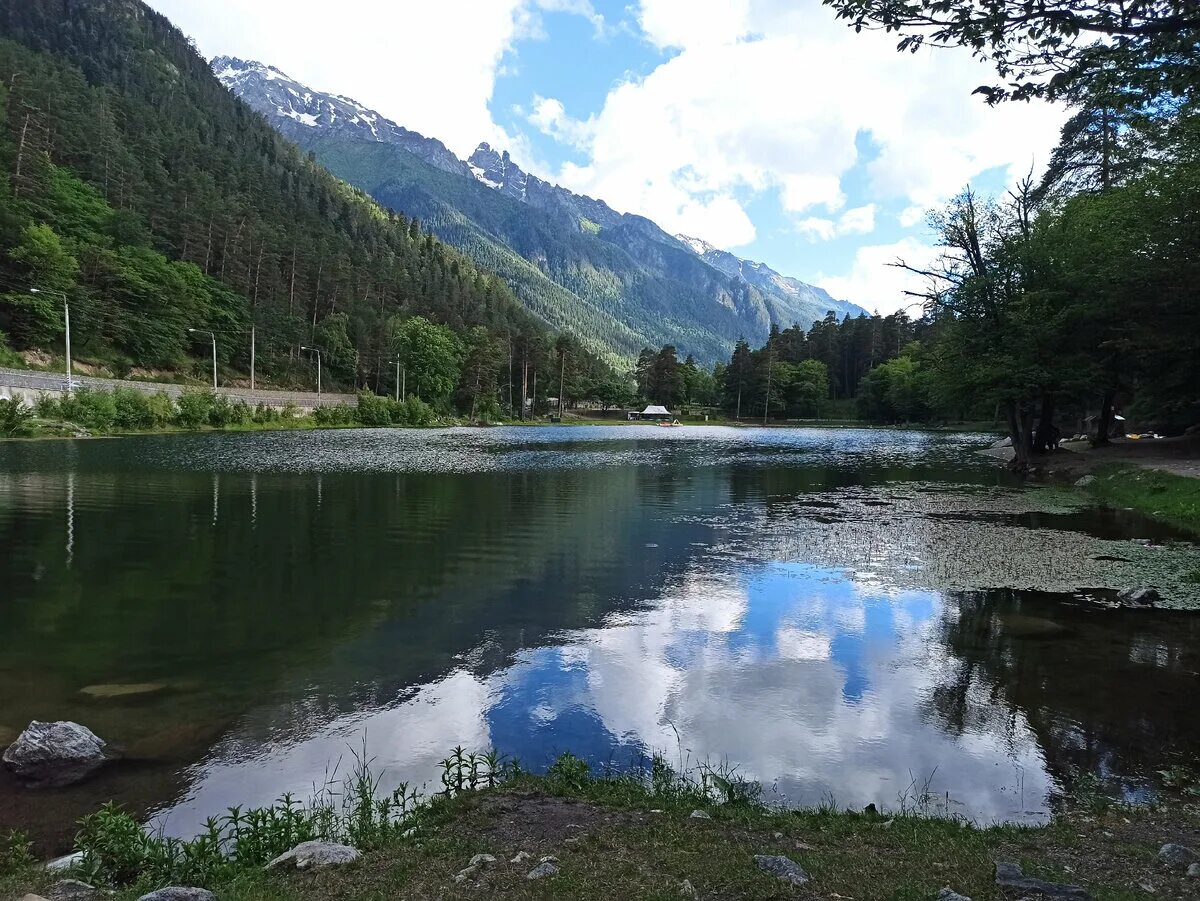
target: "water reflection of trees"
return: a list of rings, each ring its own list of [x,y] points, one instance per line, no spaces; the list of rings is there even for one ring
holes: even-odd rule
[[[1038,738],[1049,771],[1064,784],[1081,771],[1133,784],[1200,747],[1200,722],[1194,714],[1195,691],[1200,685],[1200,624],[1194,616],[1143,611],[1102,611],[1067,603],[1059,596],[1030,591],[955,592],[941,623],[941,647],[949,654],[945,667],[947,675],[930,696],[927,714],[953,733],[1015,734],[1024,721]]]

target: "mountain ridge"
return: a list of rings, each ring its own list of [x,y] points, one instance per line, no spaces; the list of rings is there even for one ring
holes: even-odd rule
[[[219,80],[286,137],[312,153],[334,173],[396,211],[419,217],[435,234],[508,280],[525,305],[553,325],[572,328],[595,349],[629,360],[643,346],[671,343],[709,363],[725,357],[739,337],[760,342],[773,326],[809,325],[832,311],[839,316],[864,314],[862,307],[835,299],[821,289],[693,238],[670,235],[646,217],[616,211],[602,200],[578,194],[525,172],[507,153],[482,142],[465,162],[439,141],[412,131],[348,97],[317,91],[267,64],[219,55],[210,63]],[[383,144],[415,159],[419,165],[379,150]]]

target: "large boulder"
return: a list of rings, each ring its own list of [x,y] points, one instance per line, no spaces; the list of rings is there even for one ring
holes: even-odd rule
[[[309,841],[300,844],[267,864],[267,869],[315,870],[348,864],[358,859],[361,853],[353,847],[324,841]]]
[[[1167,843],[1162,846],[1158,853],[1159,860],[1171,867],[1183,869],[1194,863],[1200,862],[1200,855],[1196,851],[1189,847],[1173,843]]]
[[[84,726],[71,722],[48,722],[33,721],[3,754],[3,761],[18,778],[32,785],[42,787],[62,787],[81,781],[111,759],[106,743]]]

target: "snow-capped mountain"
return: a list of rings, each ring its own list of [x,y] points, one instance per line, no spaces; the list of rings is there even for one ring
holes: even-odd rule
[[[219,55],[210,63],[219,80],[255,110],[262,114],[284,135],[303,145],[309,133],[337,134],[361,140],[388,143],[400,146],[434,166],[448,172],[469,176],[471,170],[441,142],[407,129],[348,97],[315,91],[289,77],[277,68],[258,62]]]
[[[410,130],[350,98],[310,89],[269,64],[219,56],[211,64],[219,80],[296,144],[313,153],[327,167],[389,208],[418,217],[437,235],[505,278],[526,305],[553,324],[587,333],[602,347],[628,359],[643,346],[673,343],[707,363],[724,357],[739,335],[760,343],[772,325],[810,324],[832,310],[841,315],[863,313],[858,306],[831,298],[825,291],[687,236],[671,236],[648,218],[616,211],[603,201],[576,193],[527,173],[505,152],[482,142],[464,162],[439,141]]]

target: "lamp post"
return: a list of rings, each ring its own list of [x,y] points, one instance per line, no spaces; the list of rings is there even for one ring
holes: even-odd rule
[[[402,362],[398,357],[397,359],[385,361],[389,363],[393,363],[396,367],[395,394],[396,403],[400,403],[403,389],[402,382],[402,369],[401,371]]]
[[[301,346],[301,350],[315,353],[317,360],[317,390],[318,398],[321,398],[322,389],[321,374],[322,374],[321,351],[319,348],[305,346]]]
[[[56,294],[62,298],[64,310],[65,338],[66,373],[67,374],[66,393],[70,394],[73,388],[72,381],[71,339],[70,330],[69,305],[67,296],[64,292],[51,289],[43,289],[32,287],[28,290],[33,294]]]
[[[187,331],[194,334],[205,334],[209,335],[212,345],[212,379],[214,392],[217,388],[217,350],[215,336],[213,332],[206,330],[192,328],[188,328]]]

